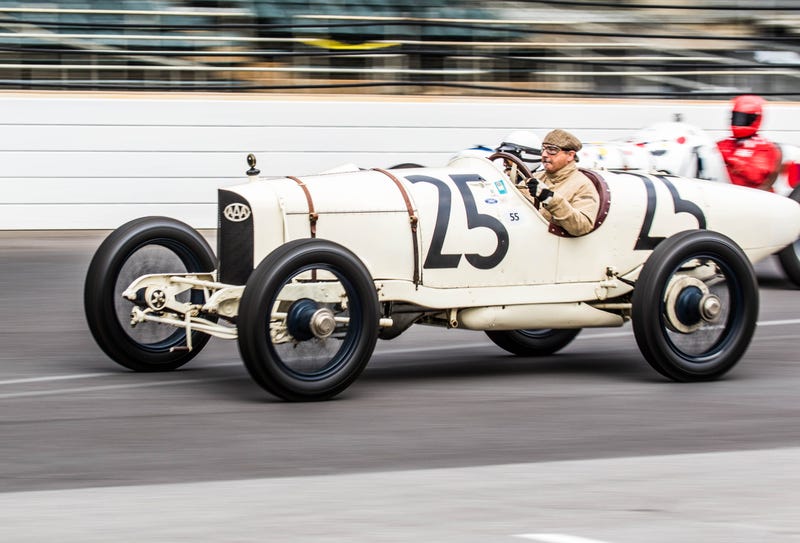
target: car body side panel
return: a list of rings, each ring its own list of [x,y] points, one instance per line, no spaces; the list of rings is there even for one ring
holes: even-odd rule
[[[342,244],[359,256],[373,277],[412,281],[414,267],[412,231],[409,222],[409,215],[401,193],[390,178],[374,170],[302,177],[317,216],[315,226],[317,238],[330,240]],[[272,232],[256,230],[255,264],[259,262],[271,251],[287,241],[311,237],[311,223],[309,219],[309,202],[301,186],[292,179],[279,178],[250,183],[260,196],[253,200],[268,202],[270,192],[277,196],[282,217],[282,240],[277,241]],[[262,209],[252,200],[255,217],[264,212],[274,212],[270,205]]]
[[[359,257],[374,279],[396,279],[412,281],[414,268],[412,232],[409,223],[408,213],[404,210],[395,212],[383,211],[364,213],[349,213],[321,214],[317,227],[316,238],[326,239],[342,244]],[[287,222],[289,226],[290,239],[310,238],[308,213],[287,215]]]
[[[598,172],[606,179],[611,195],[611,207],[605,223],[589,235],[577,238],[561,237],[549,233],[544,219],[501,170],[485,158],[461,158],[445,168],[420,168],[385,172],[366,170],[303,177],[302,181],[310,195],[317,215],[316,237],[338,242],[357,254],[376,280],[413,281],[415,265],[424,287],[434,289],[469,289],[578,284],[585,283],[589,292],[611,272],[634,275],[660,241],[682,230],[713,229],[733,238],[754,261],[792,243],[800,234],[800,215],[796,202],[768,193],[644,172]],[[288,240],[311,237],[308,200],[302,187],[293,179],[264,179],[228,189],[243,195],[252,207],[254,222],[254,266],[271,251]],[[417,259],[409,214],[417,218]]]
[[[439,288],[474,287],[497,285],[526,285],[552,283],[555,278],[558,239],[547,233],[547,223],[501,172],[486,160],[476,158],[462,161],[458,167],[403,171],[403,179],[407,184],[419,211],[422,254],[421,259],[423,282],[426,286]]]

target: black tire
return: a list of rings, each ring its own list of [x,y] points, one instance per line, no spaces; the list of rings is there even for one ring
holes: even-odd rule
[[[487,336],[497,345],[510,353],[520,356],[546,356],[554,353],[565,347],[580,333],[581,329],[528,329],[508,331],[486,331]]]
[[[676,381],[685,382],[714,380],[726,373],[739,361],[748,347],[755,329],[759,307],[759,297],[757,280],[751,264],[741,249],[730,238],[715,232],[696,230],[681,232],[660,243],[646,262],[636,283],[632,302],[632,323],[637,344],[649,364],[662,375]]]
[[[260,387],[287,401],[317,401],[332,398],[350,386],[362,372],[373,352],[378,338],[380,307],[374,283],[366,268],[354,254],[342,246],[326,240],[304,239],[290,242],[276,249],[263,260],[248,279],[240,304],[238,322],[238,345],[247,370]],[[319,309],[327,311],[334,317],[349,317],[349,324],[338,323],[330,337],[320,337],[311,331],[311,313]],[[335,298],[313,300],[317,292],[302,286],[304,279],[307,285],[324,281],[329,292],[343,293],[346,304],[335,302]],[[279,316],[271,323],[271,318],[276,311],[286,315],[281,321]],[[297,290],[295,294],[284,290],[288,285]],[[292,281],[302,275],[303,279]]]
[[[795,285],[800,287],[800,238],[792,244],[786,247],[778,253],[779,260],[784,271],[787,276]],[[796,186],[788,197],[799,203],[800,203],[800,186]]]
[[[422,168],[425,166],[415,163],[399,163],[388,168],[388,169],[392,170],[401,169],[405,169]]]
[[[118,364],[135,371],[146,372],[171,371],[185,364],[200,352],[210,338],[206,333],[192,332],[192,351],[170,349],[186,345],[186,331],[161,324],[146,322],[130,327],[130,315],[133,303],[122,298],[121,293],[139,276],[152,273],[211,272],[217,267],[213,251],[203,237],[187,224],[166,217],[146,217],[129,222],[112,232],[101,244],[90,263],[86,278],[84,292],[84,310],[91,333],[102,350]],[[191,301],[202,303],[202,298]]]

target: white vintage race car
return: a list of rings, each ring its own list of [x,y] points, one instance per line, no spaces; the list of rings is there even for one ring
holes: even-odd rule
[[[135,371],[168,371],[182,366],[200,351],[211,335],[236,340],[248,372],[266,390],[286,400],[320,400],[335,396],[352,384],[370,359],[378,338],[392,339],[416,323],[483,331],[499,346],[519,356],[549,355],[566,346],[584,327],[617,327],[632,319],[636,341],[645,359],[662,375],[679,382],[718,379],[738,362],[750,343],[758,313],[758,286],[751,263],[775,253],[800,237],[800,204],[775,194],[664,175],[586,171],[601,193],[601,211],[594,232],[575,238],[549,224],[513,185],[497,157],[525,172],[525,163],[505,152],[492,158],[460,157],[443,167],[384,170],[348,167],[309,177],[260,178],[251,155],[250,182],[220,190],[217,256],[199,233],[179,221],[162,217],[141,218],[119,227],[102,243],[91,262],[85,284],[85,310],[91,332],[102,349],[116,362]]]

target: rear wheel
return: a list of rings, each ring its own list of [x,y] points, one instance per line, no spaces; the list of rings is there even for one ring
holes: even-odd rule
[[[779,260],[783,269],[787,276],[795,285],[800,286],[800,238],[792,244],[788,246],[778,253]],[[800,186],[794,188],[789,197],[800,204]]]
[[[103,241],[92,259],[86,277],[84,293],[84,309],[90,330],[97,343],[108,356],[121,365],[132,370],[146,372],[174,370],[186,363],[199,353],[210,337],[202,332],[192,332],[192,351],[186,351],[186,330],[147,321],[131,327],[131,313],[134,303],[123,298],[121,294],[135,279],[145,274],[211,272],[216,268],[216,260],[212,250],[204,238],[194,229],[182,222],[164,217],[147,217],[134,220],[118,228]],[[180,300],[203,304],[202,293],[191,291],[179,295]]]
[[[344,247],[326,240],[304,239],[290,242],[276,249],[263,260],[249,278],[242,297],[239,312],[239,348],[247,369],[255,381],[267,391],[283,399],[293,401],[308,401],[328,399],[340,393],[353,383],[368,363],[377,342],[380,308],[375,287],[369,272],[357,257]]]
[[[581,329],[522,329],[524,330],[501,331],[486,331],[487,336],[497,345],[507,351],[520,356],[544,356],[552,354],[565,347],[580,333]]]
[[[722,376],[738,362],[748,347],[755,329],[759,304],[757,280],[751,264],[741,249],[730,239],[718,233],[699,230],[679,233],[660,243],[646,262],[638,279],[633,293],[632,320],[636,342],[649,364],[661,374],[676,381],[708,381]]]

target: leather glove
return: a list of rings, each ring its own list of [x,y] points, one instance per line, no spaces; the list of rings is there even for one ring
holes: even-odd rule
[[[528,189],[531,196],[536,197],[538,196],[539,184],[538,180],[534,178],[529,178],[526,183]]]
[[[542,205],[548,206],[553,195],[554,195],[553,191],[546,188],[541,188],[537,197]]]
[[[549,203],[549,199],[553,196],[553,192],[542,185],[534,178],[530,178],[526,184],[529,191],[531,195],[537,199],[541,204],[546,205]]]

